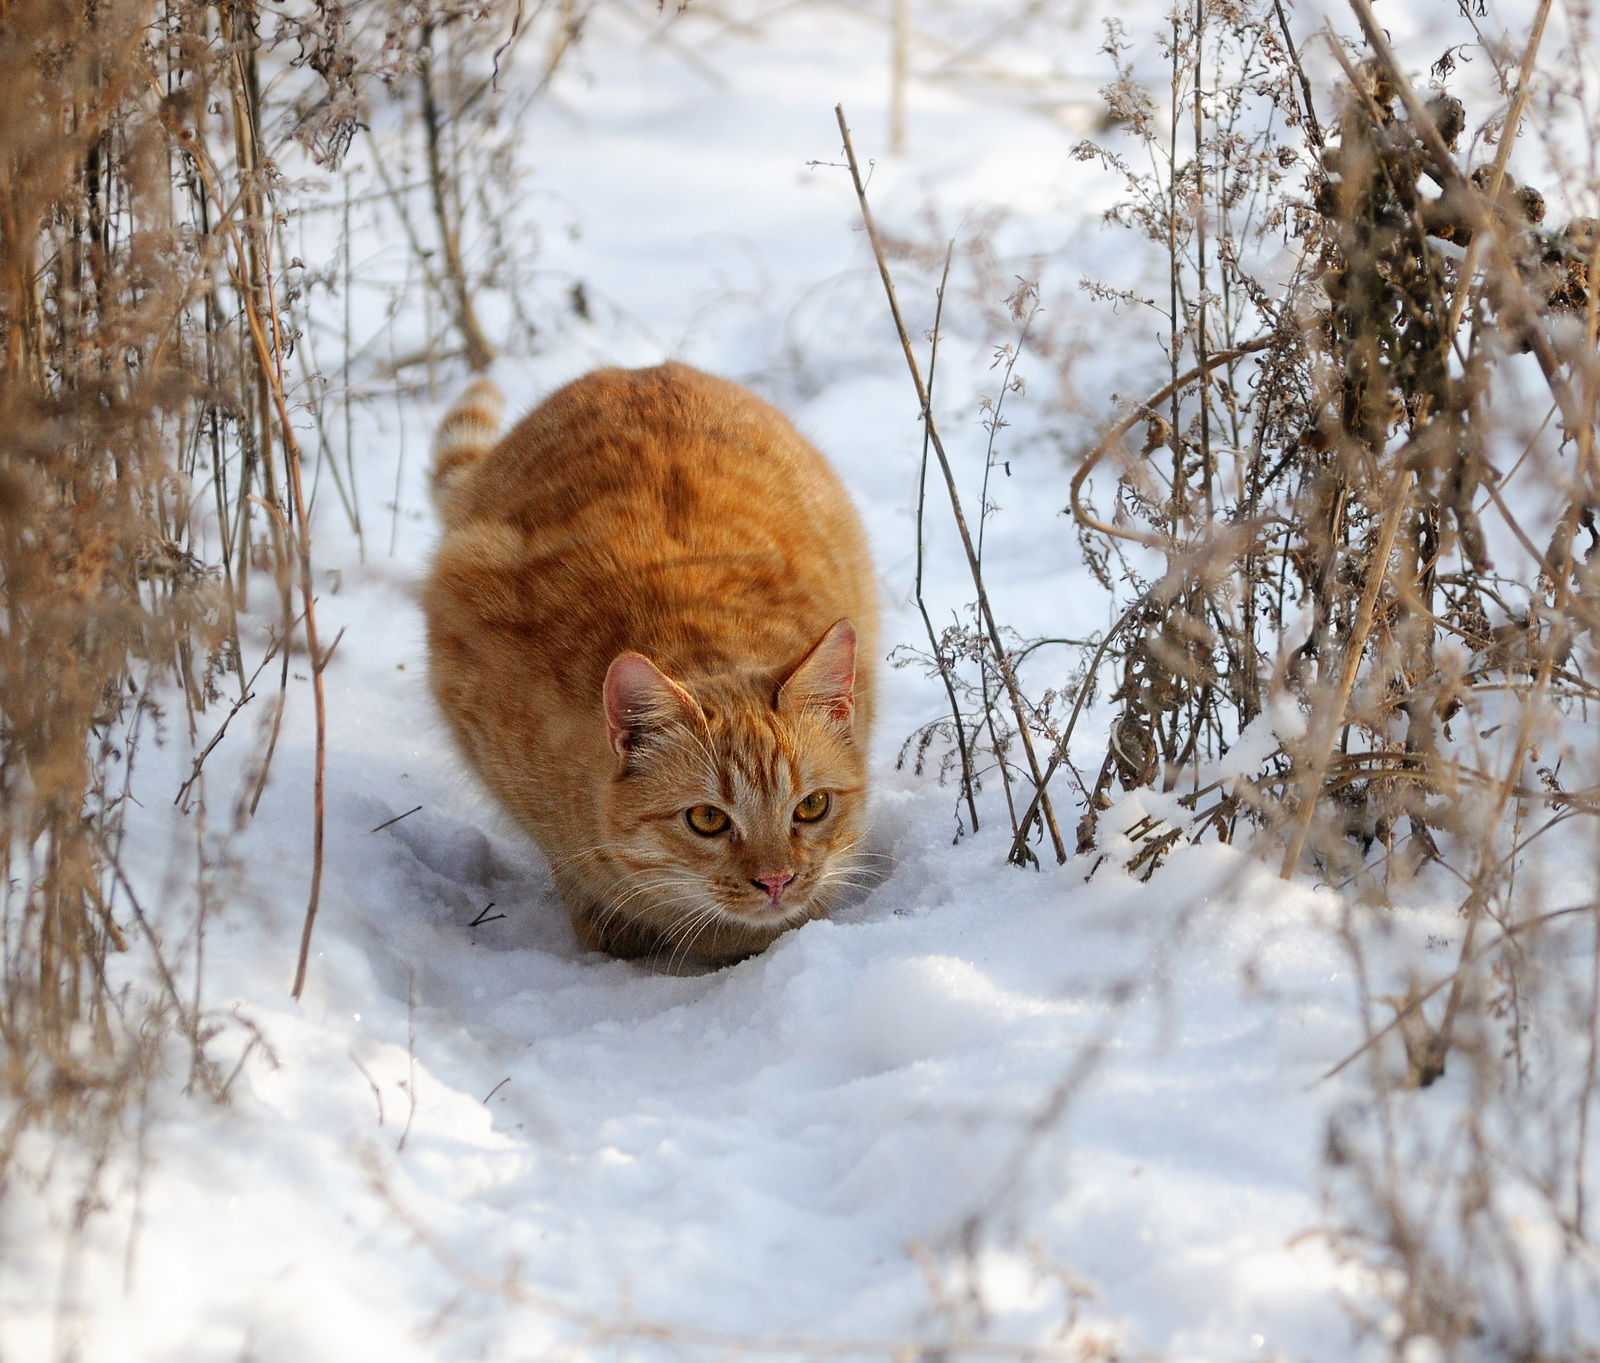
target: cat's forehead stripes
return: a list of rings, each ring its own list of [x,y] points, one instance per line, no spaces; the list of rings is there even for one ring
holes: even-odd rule
[[[789,798],[798,788],[801,778],[800,762],[793,745],[781,741],[768,716],[746,713],[743,723],[728,723],[713,739],[718,755],[724,796],[736,805],[751,804],[764,805]]]

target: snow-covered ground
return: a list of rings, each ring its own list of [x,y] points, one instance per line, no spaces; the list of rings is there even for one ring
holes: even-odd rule
[[[208,924],[202,1006],[241,1020],[260,1033],[225,1106],[158,1096],[140,1148],[121,1153],[108,1177],[106,1210],[68,1235],[69,1208],[9,1203],[0,1356],[253,1361],[802,1354],[802,1338],[873,1346],[882,1354],[961,1333],[1080,1357],[1352,1359],[1382,1343],[1358,1339],[1341,1304],[1367,1287],[1318,1234],[1328,1114],[1366,1081],[1357,1071],[1317,1083],[1361,1038],[1334,895],[1284,884],[1243,851],[1182,846],[1149,884],[1111,858],[1022,873],[1005,866],[1004,822],[994,789],[981,833],[956,841],[949,786],[895,768],[903,737],[942,710],[942,693],[914,668],[884,671],[876,754],[876,845],[887,877],[829,921],[814,923],[726,970],[675,976],[581,953],[536,855],[465,778],[430,705],[416,591],[435,531],[424,488],[424,450],[453,378],[431,402],[363,411],[356,461],[369,523],[365,559],[324,487],[316,548],[324,638],[345,631],[328,673],[327,867],[309,983],[301,1005],[287,998],[309,874],[312,726],[309,686],[294,682],[268,789],[255,820],[226,842],[225,908]],[[910,538],[920,449],[913,402],[839,161],[833,104],[842,101],[865,154],[876,157],[872,194],[886,225],[913,232],[925,201],[952,227],[970,209],[1002,209],[1006,261],[1033,262],[1065,282],[1049,301],[1084,338],[1074,381],[1085,436],[1109,409],[1108,393],[1143,386],[1128,319],[1093,314],[1069,289],[1078,274],[1102,271],[1132,248],[1098,227],[1118,186],[1072,155],[1103,77],[1091,15],[1070,52],[1084,108],[1056,119],[951,85],[913,84],[910,156],[881,153],[886,88],[883,29],[844,11],[801,9],[760,38],[730,36],[704,50],[715,81],[662,46],[598,24],[573,77],[528,119],[544,228],[538,267],[552,287],[584,280],[594,315],[496,369],[515,410],[598,362],[651,363],[669,354],[755,384],[781,403],[836,463],[869,523],[886,604],[885,642],[918,643]],[[1061,514],[1067,466],[1059,450],[1027,439],[1023,399],[1002,510],[990,526],[990,583],[1002,618],[1024,633],[1083,634],[1109,611]],[[163,748],[146,747],[130,871],[158,900],[170,853],[193,834],[165,809],[193,755],[172,723]],[[976,326],[952,331],[939,405],[974,501],[982,451],[976,397],[994,382]],[[946,614],[969,598],[947,517],[930,513],[928,596]],[[216,811],[230,808],[249,744],[225,746],[203,779]],[[1404,939],[1439,946],[1460,933],[1443,899],[1404,920]],[[1130,827],[1152,797],[1128,797],[1104,827]],[[249,1034],[235,1021],[215,1044],[226,1060]],[[920,326],[932,298],[908,286],[907,305]]]

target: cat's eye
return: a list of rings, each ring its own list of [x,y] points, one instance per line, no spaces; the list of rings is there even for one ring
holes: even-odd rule
[[[816,822],[828,813],[831,802],[829,794],[824,791],[818,791],[810,794],[800,801],[794,811],[794,819],[803,822]]]
[[[691,829],[702,836],[710,837],[721,833],[729,827],[731,822],[729,815],[721,809],[709,804],[701,804],[689,808],[685,813],[686,820]]]

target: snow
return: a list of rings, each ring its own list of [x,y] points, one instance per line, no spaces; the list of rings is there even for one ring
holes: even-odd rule
[[[308,882],[312,721],[308,686],[294,683],[265,800],[242,832],[213,832],[227,892],[205,935],[204,1004],[225,1023],[217,1051],[229,1064],[258,1033],[224,1106],[181,1096],[182,1053],[135,1155],[114,1160],[104,1212],[75,1241],[65,1203],[8,1201],[0,1354],[38,1359],[76,1339],[82,1358],[298,1363],[766,1352],[802,1356],[805,1340],[936,1343],[961,1331],[1088,1356],[1347,1359],[1383,1350],[1355,1334],[1342,1304],[1367,1286],[1322,1237],[1322,1132],[1357,1077],[1320,1078],[1361,1041],[1334,894],[1278,880],[1245,850],[1181,844],[1148,884],[1124,873],[1127,829],[1174,806],[1152,792],[1127,796],[1102,818],[1104,861],[1012,870],[997,789],[986,792],[982,831],[955,841],[955,791],[894,764],[904,736],[942,710],[942,693],[915,668],[884,670],[875,757],[878,884],[756,958],[718,972],[675,974],[580,952],[539,857],[463,774],[428,700],[416,591],[434,534],[421,455],[455,378],[432,398],[358,414],[358,466],[369,523],[365,563],[328,488],[321,493],[316,550],[322,637],[345,633],[328,671],[327,866],[305,999],[287,997]],[[885,641],[918,643],[911,531],[920,448],[915,405],[856,224],[853,195],[836,159],[835,100],[854,116],[881,220],[909,232],[925,199],[952,223],[972,206],[1000,206],[1007,261],[1043,260],[1057,281],[1105,267],[1127,244],[1096,225],[1116,186],[1068,154],[1079,133],[1020,107],[914,84],[911,158],[881,157],[882,31],[839,11],[796,10],[765,39],[710,48],[720,87],[657,48],[597,23],[573,78],[528,120],[538,185],[554,197],[538,267],[552,280],[583,279],[597,312],[496,368],[515,413],[592,364],[679,358],[750,381],[783,405],[838,465],[869,526],[886,602]],[[1085,633],[1109,621],[1064,517],[1066,468],[1055,448],[1030,442],[1023,400],[988,559],[998,614],[1023,633]],[[969,323],[949,336],[938,403],[971,500],[982,471],[976,396],[992,383],[986,339]],[[162,797],[193,757],[175,726],[139,774],[151,790],[129,869],[155,900],[188,833]],[[1130,322],[1085,303],[1068,323],[1099,339],[1075,373],[1089,439],[1115,385],[1139,386]],[[971,594],[937,487],[929,498],[928,597],[946,615]],[[1223,774],[1236,777],[1304,723],[1281,705],[1256,723]],[[244,745],[221,749],[203,777],[214,809],[227,809],[246,774]],[[1419,906],[1399,932],[1407,942],[1460,930],[1447,908]],[[1087,93],[1102,76],[1086,19],[1072,64]],[[931,292],[908,267],[902,294],[916,329],[931,317]],[[404,441],[393,554],[384,513]],[[259,649],[268,615],[247,622]]]

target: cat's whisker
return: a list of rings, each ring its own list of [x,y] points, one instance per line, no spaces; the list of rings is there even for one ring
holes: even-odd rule
[[[694,946],[707,929],[717,927],[723,922],[731,919],[719,905],[712,903],[707,906],[706,912],[702,916],[699,924],[686,944],[686,952],[692,952]]]
[[[683,876],[674,874],[662,875],[657,874],[655,879],[648,879],[658,868],[647,868],[628,873],[615,893],[607,897],[607,903],[612,907],[623,906],[640,897],[658,890],[674,887],[692,888],[692,882],[687,882]]]
[[[623,883],[628,883],[650,875],[664,875],[670,878],[680,877],[684,868],[668,861],[650,862],[622,872],[620,879]]]
[[[642,886],[614,898],[609,902],[612,914],[619,913],[644,896],[655,890],[679,883],[674,881],[666,881],[650,886]],[[651,907],[662,908],[671,908],[677,904],[691,900],[696,896],[686,889],[685,893],[666,899],[656,899]]]
[[[641,870],[630,875],[623,883],[630,893],[636,890],[646,890],[674,884],[682,883],[682,877],[673,875],[658,876],[655,880],[647,880],[643,878],[651,874],[651,870]]]
[[[626,921],[624,910],[627,906],[625,902],[608,901],[594,920],[594,931],[604,941],[605,934],[613,922]],[[690,889],[682,893],[665,899],[657,900],[653,906],[658,909],[671,909],[681,904],[697,902],[699,896]]]
[[[692,935],[685,940],[680,938],[669,962],[669,969],[676,970],[680,961],[687,961],[689,954],[707,926],[721,916],[721,910],[713,901],[703,905],[697,914],[690,918],[689,923],[694,929]]]
[[[862,871],[851,868],[839,868],[841,869],[824,871],[817,876],[816,884],[848,883],[862,886],[880,883],[872,878],[874,873]]]
[[[638,886],[624,892],[607,896],[605,900],[608,909],[615,911],[626,906],[657,887],[645,886]]]
[[[818,876],[815,883],[818,889],[824,888],[835,889],[842,886],[854,889],[871,889],[884,882],[872,873],[841,869],[822,873]]]
[[[687,890],[679,894],[657,899],[652,902],[650,908],[659,911],[668,911],[685,904],[694,904],[700,902],[700,896],[695,892]]]
[[[602,843],[579,849],[566,856],[549,862],[552,872],[564,869],[585,858],[594,856],[611,850],[610,844]]]
[[[681,963],[687,962],[690,943],[680,938],[667,939],[672,943],[672,952],[668,958],[666,968],[671,973],[677,973]],[[696,919],[690,921],[700,921]]]
[[[699,888],[692,879],[670,875],[635,883],[622,888],[614,898],[616,902],[629,903],[643,896],[666,890],[677,890],[690,894]]]

